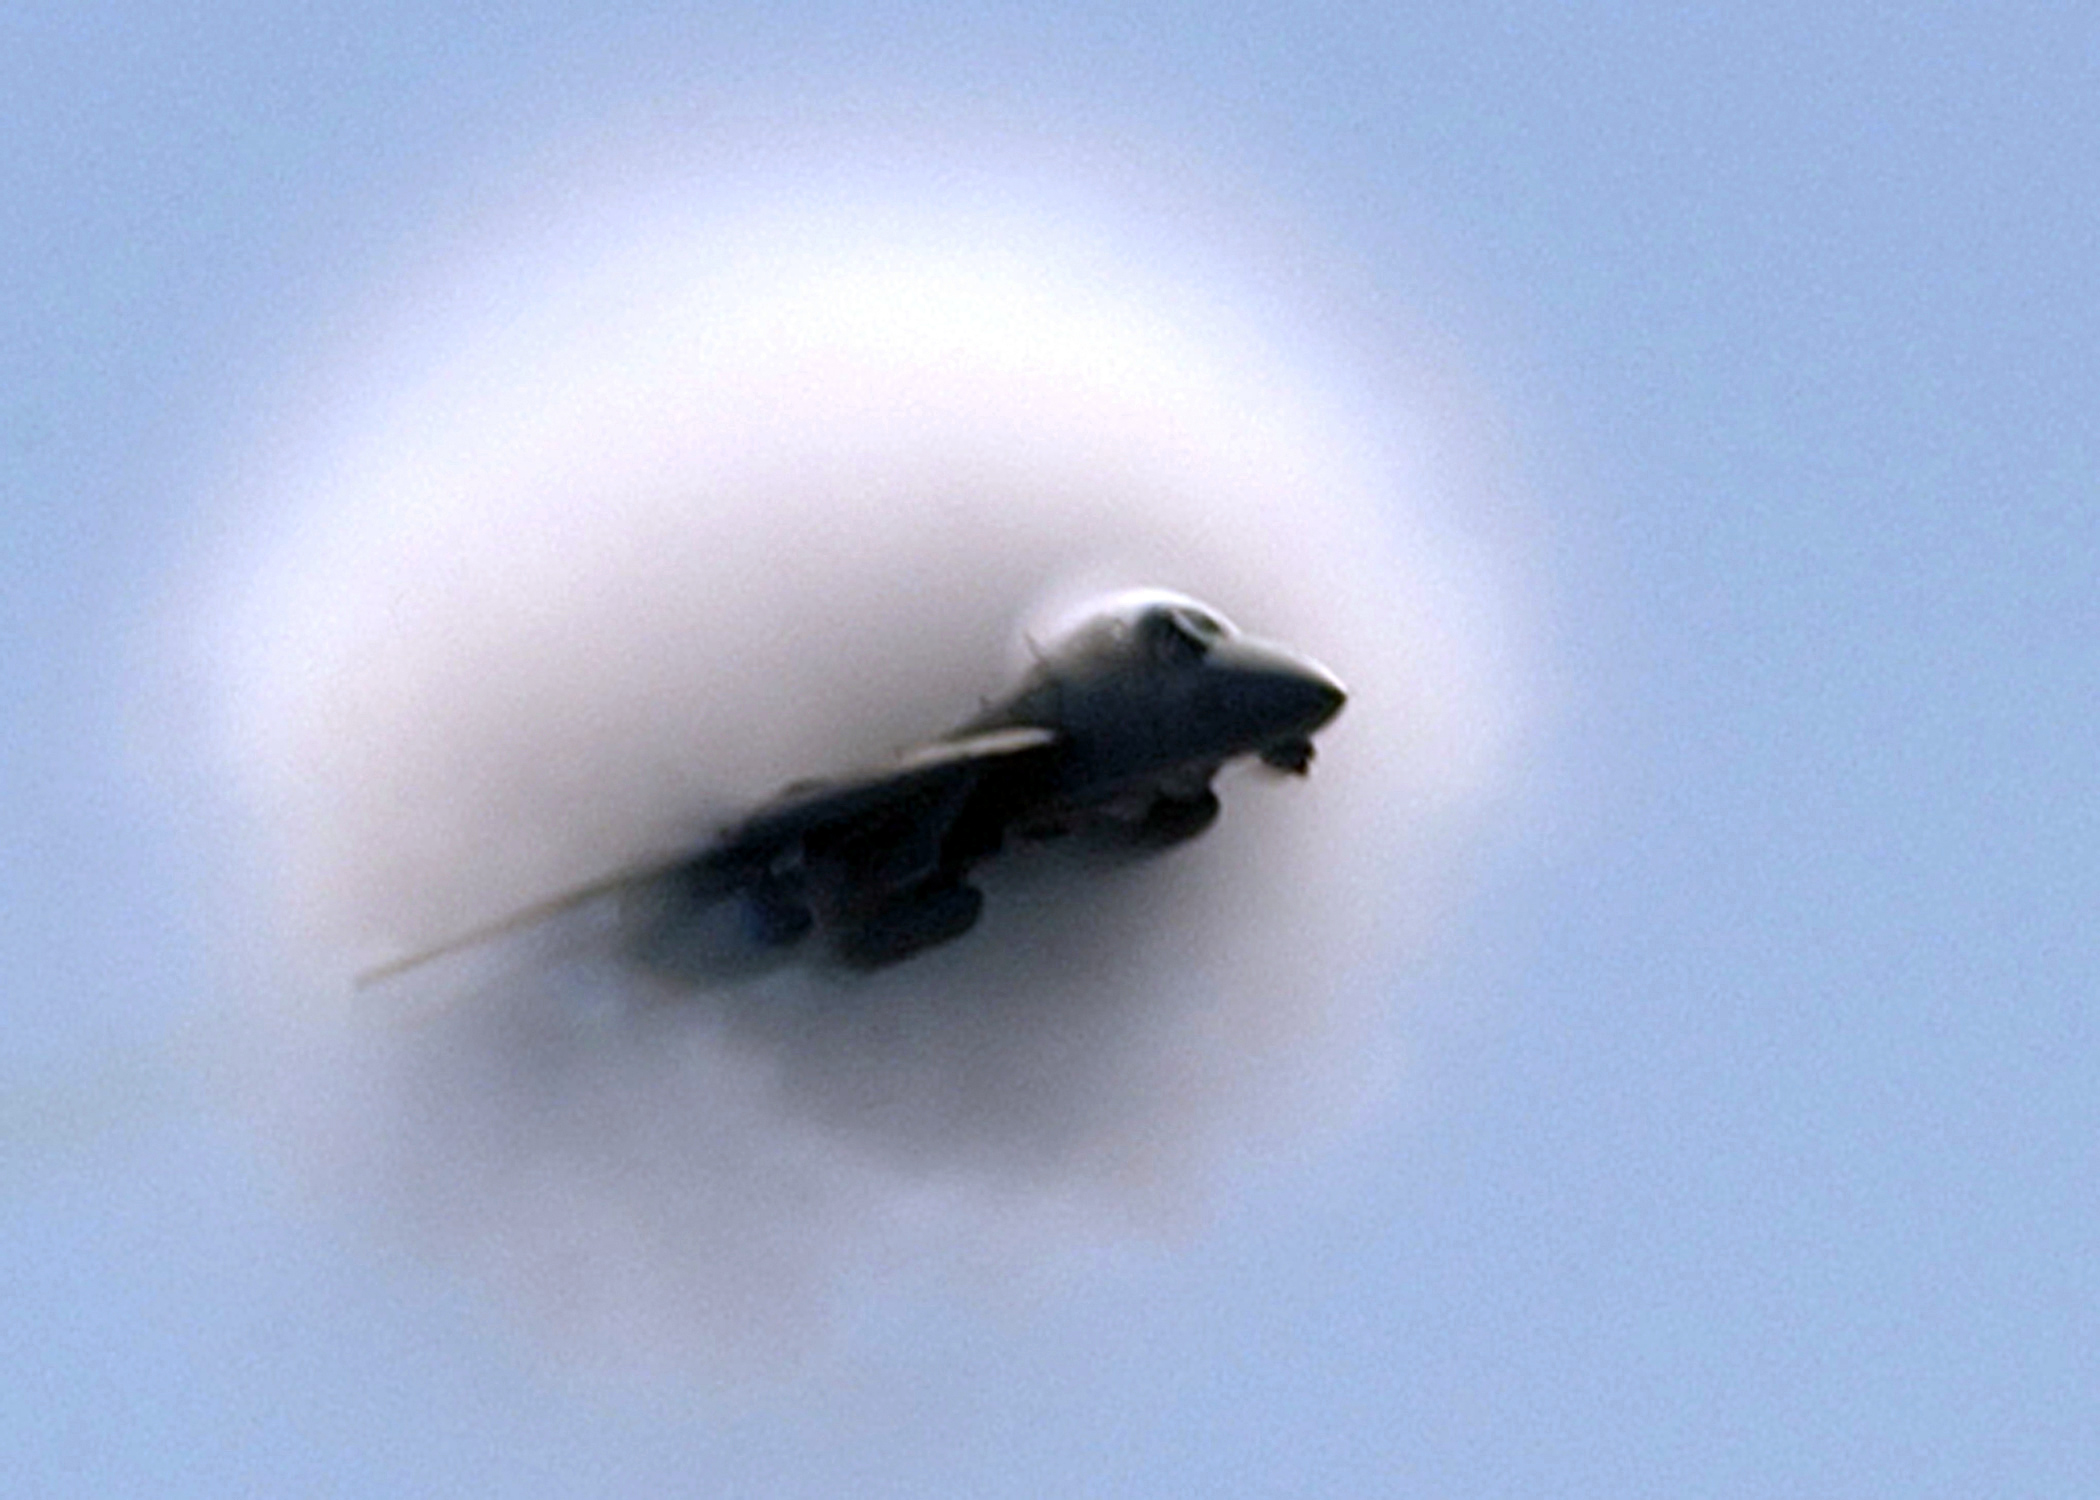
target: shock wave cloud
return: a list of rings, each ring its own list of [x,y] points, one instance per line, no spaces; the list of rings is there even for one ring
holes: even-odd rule
[[[1375,1086],[1401,1032],[1407,963],[1449,894],[1448,860],[1495,766],[1510,708],[1477,575],[1436,541],[1409,457],[1360,416],[1409,392],[1362,393],[1288,337],[1289,309],[1044,216],[810,193],[734,210],[591,203],[423,279],[364,347],[344,351],[244,479],[259,520],[209,646],[224,668],[226,741],[287,955],[256,988],[270,1117],[295,1162],[526,1312],[553,1341],[600,1354],[770,1353],[821,1337],[861,1298],[986,1260],[1024,1274],[1065,1247],[1185,1224],[1235,1146],[1315,1121]],[[1331,666],[1351,691],[1309,780],[1274,786],[1251,764],[1220,776],[1217,826],[1157,859],[1094,869],[1052,855],[1008,860],[975,931],[889,970],[844,978],[790,967],[738,985],[678,984],[618,961],[588,908],[405,977],[408,993],[352,993],[348,975],[690,842],[793,781],[872,764],[963,721],[1014,683],[1043,635],[1096,595],[1136,585],[1183,591]]]

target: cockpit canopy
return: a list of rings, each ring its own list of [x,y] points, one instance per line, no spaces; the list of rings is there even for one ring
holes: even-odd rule
[[[1156,661],[1169,665],[1202,660],[1216,644],[1228,639],[1228,630],[1222,621],[1199,607],[1162,603],[1149,607],[1135,617],[1132,628],[1136,643]]]
[[[1239,636],[1238,629],[1210,608],[1189,597],[1166,590],[1149,588],[1125,591],[1094,607],[1040,644],[1039,652],[1045,659],[1071,662],[1091,658],[1125,657],[1139,650],[1163,665],[1200,662],[1214,647]]]

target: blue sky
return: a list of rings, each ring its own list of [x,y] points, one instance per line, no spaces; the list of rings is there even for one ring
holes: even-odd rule
[[[2094,1024],[2100,412],[2100,26],[2044,7],[1563,8],[1521,4],[1453,9],[521,9],[495,22],[400,8],[18,10],[0,29],[0,470],[8,839],[0,864],[9,1023],[0,1079],[0,1294],[7,1308],[5,1478],[21,1493],[1319,1494],[2091,1494],[2100,1486],[2100,1109]],[[229,984],[211,944],[228,858],[206,799],[140,751],[137,675],[197,533],[221,520],[202,490],[312,350],[349,339],[402,262],[447,255],[517,203],[536,160],[627,160],[601,144],[662,138],[902,139],[935,154],[960,125],[1103,195],[1184,179],[1220,239],[1365,355],[1460,373],[1510,503],[1452,521],[1520,583],[1538,720],[1506,810],[1472,849],[1475,893],[1424,959],[1390,980],[1409,1069],[1393,1109],[1239,1165],[1200,1226],[1161,1243],[1116,1239],[1062,1262],[1021,1301],[928,1293],[872,1314],[857,1360],[785,1384],[593,1386],[546,1372],[457,1270],[351,1234],[222,1101],[214,1044]]]

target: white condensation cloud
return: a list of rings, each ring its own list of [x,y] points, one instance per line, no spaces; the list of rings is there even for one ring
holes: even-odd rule
[[[1409,393],[1330,395],[1347,377],[1262,336],[1289,312],[1014,212],[785,198],[763,212],[578,204],[536,244],[517,238],[422,288],[246,477],[261,522],[210,646],[223,671],[228,753],[259,830],[274,919],[295,958],[266,986],[258,1031],[273,1125],[297,1161],[514,1299],[557,1344],[615,1357],[770,1352],[822,1339],[851,1288],[888,1268],[1043,1255],[1048,1246],[1182,1221],[1224,1145],[1293,1122],[1356,1084],[1386,1035],[1405,965],[1450,895],[1449,862],[1504,756],[1516,701],[1478,569],[1439,544],[1402,458],[1350,416]],[[787,781],[863,765],[958,722],[1011,680],[1026,632],[1095,590],[1143,582],[1183,590],[1331,665],[1353,692],[1308,782],[1228,771],[1219,827],[1155,862],[1082,875],[1048,854],[995,869],[979,929],[900,968],[853,982],[791,970],[727,990],[683,991],[621,966],[589,910],[373,992],[352,993],[350,973],[671,848]]]

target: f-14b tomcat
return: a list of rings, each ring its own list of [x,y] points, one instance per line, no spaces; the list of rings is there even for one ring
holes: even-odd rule
[[[1226,762],[1250,756],[1277,770],[1304,775],[1313,757],[1312,736],[1341,710],[1345,690],[1324,668],[1278,645],[1246,637],[1215,612],[1183,595],[1147,588],[1110,596],[1045,646],[1015,690],[967,722],[872,771],[792,784],[695,850],[593,883],[441,946],[360,975],[362,985],[601,897],[620,895],[630,956],[669,969],[697,967],[744,971],[798,955],[807,945],[847,969],[879,969],[964,935],[979,919],[985,896],[969,877],[1008,846],[1074,835],[1134,851],[1160,850],[1202,834],[1220,814],[1212,779]]]

